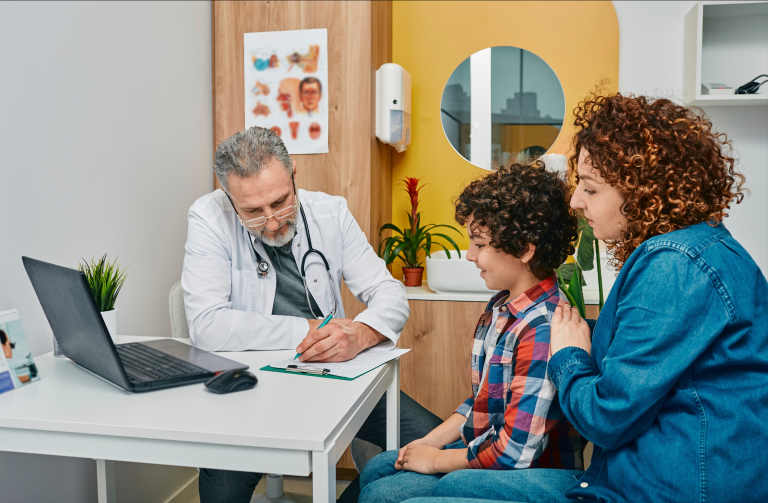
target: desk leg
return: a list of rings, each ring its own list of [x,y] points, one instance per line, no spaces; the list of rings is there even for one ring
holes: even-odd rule
[[[323,452],[317,451],[313,452],[313,502],[318,503],[334,503],[336,500],[336,469],[335,464],[332,460],[331,455],[334,446]]]
[[[393,361],[394,376],[386,391],[386,435],[386,442],[387,450],[395,450],[400,448],[400,380],[399,357]]]
[[[98,503],[116,503],[115,477],[114,468],[114,461],[99,459],[97,459],[97,485]]]

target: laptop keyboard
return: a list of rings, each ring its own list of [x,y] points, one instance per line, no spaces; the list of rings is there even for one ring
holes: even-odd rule
[[[210,373],[207,370],[139,343],[130,343],[115,346],[119,357],[126,368],[147,376],[153,379],[164,379],[197,375]]]

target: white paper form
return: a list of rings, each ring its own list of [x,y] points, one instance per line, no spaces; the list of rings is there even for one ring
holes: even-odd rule
[[[290,365],[295,365],[299,368],[320,369],[328,369],[331,375],[348,378],[355,378],[388,362],[410,351],[410,349],[392,348],[394,349],[378,349],[374,347],[365,350],[359,353],[354,359],[343,362],[335,363],[307,362],[301,362],[297,359],[287,359],[268,364],[272,368],[285,369]]]

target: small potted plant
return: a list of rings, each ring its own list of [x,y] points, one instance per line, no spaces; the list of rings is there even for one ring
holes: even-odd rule
[[[419,192],[423,186],[418,186],[419,179],[408,177],[401,181],[411,202],[412,209],[408,216],[410,228],[401,229],[390,223],[385,224],[381,227],[379,235],[386,230],[391,230],[396,234],[383,240],[379,247],[379,255],[388,266],[398,258],[402,260],[405,286],[421,286],[424,268],[419,258],[419,253],[423,250],[427,256],[431,256],[432,246],[439,246],[445,250],[448,258],[451,258],[451,251],[442,243],[434,238],[439,238],[445,241],[456,250],[458,257],[461,256],[460,249],[452,238],[444,234],[432,232],[437,228],[444,227],[451,229],[461,235],[461,231],[450,225],[429,224],[422,227],[417,209]]]
[[[79,270],[84,273],[88,282],[92,295],[113,340],[117,334],[117,311],[114,306],[118,295],[124,283],[127,273],[116,263],[116,259],[110,263],[105,253],[97,262],[94,258],[89,262],[83,259],[84,264],[78,264]]]

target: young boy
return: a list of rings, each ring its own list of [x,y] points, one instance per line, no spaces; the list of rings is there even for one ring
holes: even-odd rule
[[[531,165],[513,164],[470,184],[455,201],[455,219],[466,228],[471,243],[466,258],[475,263],[488,288],[501,291],[491,299],[476,328],[471,354],[471,378],[473,395],[458,407],[452,416],[422,439],[415,440],[398,451],[383,452],[366,465],[360,477],[361,503],[400,502],[413,497],[430,495],[437,484],[441,484],[440,496],[450,496],[451,477],[444,474],[465,469],[509,470],[537,467],[550,467],[583,470],[582,448],[585,442],[563,416],[555,395],[556,390],[546,373],[549,352],[550,324],[555,308],[566,300],[558,288],[555,269],[573,253],[577,234],[577,220],[568,207],[568,185],[554,173],[545,170],[542,162]],[[473,483],[472,473],[461,477],[461,484]]]

